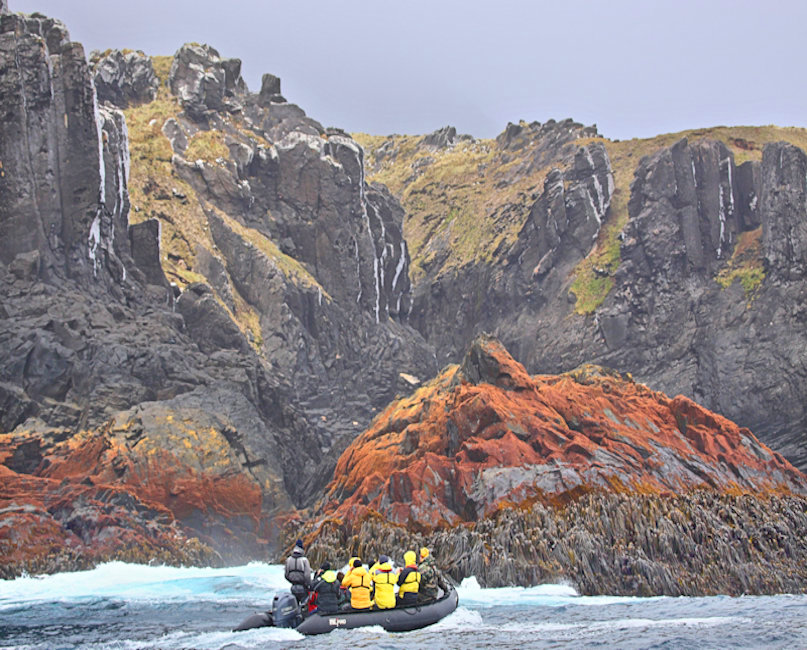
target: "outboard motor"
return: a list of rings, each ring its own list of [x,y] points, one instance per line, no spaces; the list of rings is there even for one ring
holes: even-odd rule
[[[279,593],[274,596],[272,607],[272,617],[274,626],[282,628],[295,628],[303,621],[297,599],[292,593]]]

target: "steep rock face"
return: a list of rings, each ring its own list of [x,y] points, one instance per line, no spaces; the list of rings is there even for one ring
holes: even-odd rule
[[[513,254],[518,257],[518,263],[525,272],[532,268],[529,278],[544,275],[551,270],[568,269],[585,257],[599,233],[612,199],[614,188],[613,174],[605,147],[600,142],[580,148],[575,155],[572,165],[565,173],[558,169],[553,169],[546,178],[543,192],[531,209],[528,220],[519,235],[518,243]]]
[[[493,331],[532,372],[563,372],[589,361],[633,373],[641,381],[670,394],[681,393],[747,426],[802,468],[807,463],[802,442],[805,429],[804,392],[803,282],[804,152],[791,144],[769,142],[778,134],[748,128],[760,143],[715,131],[722,140],[657,138],[667,146],[586,138],[578,129],[576,141],[560,122],[548,130],[523,124],[508,126],[484,161],[484,178],[501,178],[502,192],[536,164],[550,164],[541,180],[540,189],[502,207],[478,202],[470,233],[490,230],[475,248],[477,255],[460,266],[432,251],[433,243],[411,247],[414,268],[424,272],[414,277],[411,321],[437,349],[442,362],[457,362],[464,346],[481,331]],[[393,146],[368,140],[374,178],[387,180],[409,211],[404,229],[408,237],[418,237],[427,223],[431,233],[450,232],[457,219],[440,213],[442,199],[467,187],[467,164],[482,157],[433,154],[427,165],[417,154],[393,156]],[[400,183],[399,168],[408,165],[418,173]],[[750,151],[760,156],[736,165],[734,155]],[[639,161],[634,157],[636,150],[653,152]],[[506,236],[508,224],[519,226],[512,238]]]
[[[750,187],[740,180],[730,153],[714,142],[691,147],[682,142],[646,161],[638,170],[630,205],[631,218],[625,229],[614,289],[598,314],[598,328],[607,350],[588,348],[589,356],[616,368],[636,368],[640,379],[669,392],[682,392],[752,428],[766,441],[803,467],[805,457],[801,441],[806,419],[802,404],[803,387],[795,379],[804,360],[801,307],[804,289],[798,281],[787,280],[799,269],[798,230],[786,227],[790,237],[770,235],[789,220],[796,224],[807,208],[804,201],[802,172],[804,153],[785,144],[766,145],[762,163],[744,163],[761,171],[748,175],[761,179],[761,185]],[[753,264],[744,276],[758,283],[751,296],[738,281],[724,290],[715,280],[719,269],[741,269],[743,252]],[[763,230],[742,230],[756,224],[755,212]],[[760,260],[766,260],[764,273]]]
[[[134,530],[123,546],[137,549],[141,560],[174,530],[201,538],[227,562],[265,555],[274,542],[267,522],[278,513],[311,501],[328,479],[335,457],[326,452],[343,447],[396,391],[401,370],[422,377],[435,368],[432,350],[404,321],[409,308],[408,253],[401,234],[402,209],[387,191],[364,183],[361,148],[342,132],[324,129],[276,93],[264,99],[249,93],[240,77],[238,61],[223,59],[210,47],[188,46],[176,55],[169,79],[178,96],[160,84],[152,96],[154,67],[139,55],[109,52],[91,70],[61,24],[43,17],[4,14],[0,20],[0,84],[4,89],[0,182],[5,200],[0,208],[0,314],[2,431],[8,431],[10,455],[58,430],[63,438],[36,463],[10,464],[15,485],[38,485],[63,503],[79,496],[74,486],[98,481],[122,496],[114,527]],[[90,523],[79,547],[48,562],[40,545],[27,556],[8,557],[12,572],[29,567],[53,570],[115,556],[114,533]],[[42,483],[57,463],[71,464],[74,446],[86,461],[71,468],[68,484]],[[57,537],[73,514],[45,508],[37,516]],[[139,511],[166,512],[166,525],[143,533]],[[103,509],[103,496],[90,490],[83,498],[93,521]],[[194,557],[176,542],[171,561]],[[104,88],[105,104],[97,102],[93,73]]]
[[[106,250],[115,216],[104,209],[108,191],[104,166],[99,162],[105,155],[102,129],[115,120],[100,116],[82,47],[70,42],[63,24],[50,19],[6,14],[0,18],[0,50],[4,63],[0,84],[3,98],[0,152],[5,172],[0,179],[5,199],[0,207],[0,225],[3,244],[0,260],[8,265],[18,254],[37,250],[40,257],[40,273],[46,278],[56,277],[91,278],[96,274],[98,266],[112,260]]]
[[[415,204],[426,203],[431,192],[438,209],[447,201],[450,214],[460,211],[447,229],[440,228],[439,214],[410,215],[404,232],[410,238],[412,229],[426,227],[426,238],[415,255],[422,260],[423,275],[413,281],[413,305],[409,320],[435,346],[441,362],[455,362],[467,344],[481,331],[496,331],[521,353],[520,338],[532,315],[551,295],[558,292],[576,263],[587,254],[595,242],[612,199],[613,177],[607,152],[599,142],[580,146],[575,143],[597,134],[595,129],[567,120],[512,125],[491,145],[461,143],[441,161],[422,156],[410,164],[415,173],[404,182],[403,190]],[[396,158],[395,150],[387,143],[372,153],[373,167]],[[460,173],[460,188],[431,178],[432,168],[435,175]],[[471,150],[479,160],[472,184],[464,175]],[[491,214],[466,216],[463,211],[481,202],[477,209],[491,209]],[[462,196],[463,187],[482,185],[483,195]],[[382,172],[373,177],[387,180]],[[469,153],[458,151],[459,146],[467,148]],[[514,197],[511,188],[521,189]]]
[[[776,278],[782,280],[803,281],[807,267],[807,220],[804,215],[807,204],[807,154],[802,150],[784,142],[765,148],[762,164],[762,185],[760,201],[760,210],[764,216],[762,242],[767,267]]]
[[[122,109],[156,99],[159,83],[151,59],[142,52],[138,51],[123,52],[118,50],[113,50],[105,53],[93,52],[90,57],[94,83],[99,102],[108,102]]]
[[[621,489],[681,492],[704,486],[718,490],[785,491],[807,494],[807,479],[782,457],[759,443],[752,433],[680,396],[672,399],[597,367],[583,367],[565,377],[531,377],[494,339],[476,339],[461,366],[450,368],[433,382],[384,411],[342,455],[325,498],[323,511],[348,521],[374,510],[393,523],[414,525],[427,530],[442,524],[453,525],[489,516],[503,503],[563,494],[580,488]]]
[[[287,377],[291,377],[326,447],[356,433],[358,425],[395,395],[399,371],[421,376],[434,372],[433,351],[405,322],[411,306],[407,246],[401,231],[403,211],[385,188],[366,185],[362,148],[337,128],[327,130],[279,95],[279,80],[268,78],[262,96],[250,95],[237,73],[238,65],[205,46],[184,46],[175,55],[170,81],[183,111],[158,118],[159,135],[148,140],[171,145],[170,173],[185,182],[186,190],[164,185],[161,175],[147,170],[138,201],[150,217],[163,218],[154,198],[171,197],[195,208],[205,236],[174,221],[170,238],[195,242],[176,267],[169,252],[168,279],[184,285],[186,269],[204,276],[212,291],[208,313],[214,318],[227,318],[216,302],[237,316],[251,310],[252,316],[238,322],[246,341],[258,349]],[[228,328],[203,326],[207,332],[225,332]],[[236,345],[235,337],[227,334],[228,348]]]

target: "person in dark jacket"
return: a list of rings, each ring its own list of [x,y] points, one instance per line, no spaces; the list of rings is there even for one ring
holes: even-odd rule
[[[312,590],[315,594],[317,607],[314,611],[321,614],[333,614],[338,612],[339,606],[339,598],[341,586],[337,581],[337,575],[334,571],[330,569],[330,565],[326,561],[321,568],[322,573],[313,586]]]
[[[418,567],[421,577],[420,585],[418,595],[418,602],[424,602],[431,601],[436,599],[438,595],[438,588],[444,592],[448,592],[448,587],[440,571],[434,566],[432,555],[427,547],[420,548],[420,563]]]
[[[349,591],[343,584],[344,579],[345,575],[342,571],[338,571],[336,575],[336,582],[340,585],[338,597],[338,604],[340,610],[349,607],[350,595]]]
[[[302,540],[298,539],[290,556],[287,558],[285,568],[285,579],[291,583],[291,591],[295,596],[300,604],[307,598],[311,580],[311,570],[309,562],[304,553]]]

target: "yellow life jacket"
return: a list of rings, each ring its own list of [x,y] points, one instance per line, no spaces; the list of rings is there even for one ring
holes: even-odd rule
[[[351,606],[355,609],[366,609],[371,607],[373,603],[371,596],[372,583],[372,579],[366,569],[362,566],[353,569],[349,575],[345,577],[344,585],[349,587],[351,595]]]
[[[379,609],[392,608],[396,606],[395,591],[395,586],[398,581],[398,576],[393,572],[390,563],[386,562],[379,566],[372,575],[372,579],[375,585],[375,604]]]
[[[421,575],[415,566],[407,566],[398,577],[399,589],[399,596],[402,596],[406,593],[413,593],[417,594],[419,590]]]

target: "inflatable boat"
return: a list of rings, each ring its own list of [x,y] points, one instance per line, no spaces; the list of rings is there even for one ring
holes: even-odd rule
[[[419,629],[435,623],[451,613],[457,608],[458,600],[457,591],[451,586],[446,592],[439,591],[437,600],[417,605],[387,609],[358,610],[348,609],[332,614],[311,614],[303,620],[295,597],[288,593],[275,595],[272,610],[265,613],[254,614],[243,621],[234,631],[238,631],[268,626],[292,628],[306,635],[310,635],[326,633],[338,628],[347,629],[369,626],[380,626],[390,632],[401,632]]]

